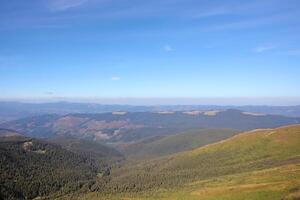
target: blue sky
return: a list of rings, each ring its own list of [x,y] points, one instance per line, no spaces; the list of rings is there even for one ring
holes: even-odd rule
[[[149,1],[135,0],[13,0],[1,0],[0,8],[0,99],[71,98],[177,98],[254,98],[280,97],[288,99],[300,97],[300,1],[296,0],[214,0],[155,0]]]

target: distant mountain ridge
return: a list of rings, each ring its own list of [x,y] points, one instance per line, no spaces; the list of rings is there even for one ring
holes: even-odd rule
[[[146,106],[122,105],[108,105],[93,103],[79,103],[65,102],[43,103],[32,103],[10,102],[0,102],[0,122],[3,121],[13,120],[19,118],[45,114],[61,114],[63,115],[73,113],[98,113],[119,111],[134,112],[148,112],[171,111],[189,111],[198,110],[202,111],[213,110],[217,110],[236,109],[248,112],[256,112],[265,114],[284,115],[294,117],[300,117],[300,105],[294,106],[228,106],[206,105],[168,105]]]
[[[0,137],[5,137],[16,136],[20,136],[21,134],[16,132],[16,131],[8,129],[1,129],[0,127]]]
[[[225,128],[241,130],[250,130],[260,128],[274,128],[287,125],[300,123],[300,118],[289,117],[276,115],[265,115],[254,113],[244,112],[237,110],[230,109],[228,110],[218,110],[190,112],[183,111],[171,112],[123,112],[74,114],[64,115],[51,114],[25,118],[0,124],[0,128],[13,129],[29,137],[48,138],[65,135],[69,135],[84,139],[109,142],[113,143],[118,142],[132,142],[154,136],[171,135],[192,129],[207,128]]]

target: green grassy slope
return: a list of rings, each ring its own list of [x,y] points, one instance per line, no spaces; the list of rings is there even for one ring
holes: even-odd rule
[[[289,199],[295,199],[299,198],[300,184],[300,125],[296,125],[275,129],[251,131],[243,133],[226,140],[189,151],[175,154],[171,156],[128,165],[123,167],[114,169],[110,177],[104,180],[98,180],[98,184],[105,187],[95,189],[99,191],[80,198],[99,199],[198,199]]]
[[[182,185],[176,189],[172,188],[167,190],[163,189],[157,189],[154,191],[146,191],[138,193],[126,193],[104,194],[93,192],[95,193],[82,194],[78,196],[67,196],[61,199],[71,199],[92,200],[170,200],[246,200],[298,200],[300,197],[300,164],[289,164],[283,166],[254,171],[223,176],[197,181]]]
[[[167,136],[161,137],[155,137],[148,139],[129,145],[123,149],[124,153],[130,158],[142,158],[142,159],[168,155],[179,152],[189,150],[222,140],[230,137],[234,135],[239,131],[231,129],[200,129],[198,130],[194,130],[174,135]]]

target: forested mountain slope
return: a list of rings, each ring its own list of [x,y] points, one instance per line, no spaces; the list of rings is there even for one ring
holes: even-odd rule
[[[53,138],[52,138],[48,140],[48,141],[59,145],[64,148],[68,150],[87,157],[91,157],[96,159],[105,161],[118,160],[123,159],[123,155],[115,149],[104,144],[97,142],[86,140],[81,139],[70,136],[61,136]]]
[[[52,195],[60,192],[62,194],[75,191],[88,186],[96,177],[99,172],[104,171],[100,167],[98,162],[90,158],[68,151],[57,145],[34,139],[17,136],[12,136],[8,137],[0,137],[0,199],[32,199],[36,197]]]

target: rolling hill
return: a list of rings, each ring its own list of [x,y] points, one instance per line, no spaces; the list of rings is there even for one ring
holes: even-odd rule
[[[179,152],[193,149],[199,147],[222,140],[230,137],[234,135],[239,132],[237,130],[229,129],[200,129],[196,130],[188,131],[174,135],[164,136],[156,136],[131,144],[127,145],[122,148],[122,152],[128,157],[132,159],[138,159],[136,158],[142,159],[151,158],[168,155]]]
[[[99,199],[103,198],[114,199],[192,199],[268,199],[272,200],[277,199],[299,199],[300,193],[300,125],[294,125],[273,129],[255,130],[239,134],[229,139],[192,150],[157,159],[154,159],[137,163],[130,163],[120,168],[113,169],[110,177],[103,188],[97,188],[99,192],[87,194],[80,197],[82,199]],[[98,180],[98,184],[101,186],[104,180]]]
[[[34,198],[59,199],[109,199],[113,200],[122,199],[141,200],[145,199],[149,200],[160,199],[167,200],[172,199],[184,199],[188,200],[205,199],[214,200],[218,199],[233,200],[249,199],[284,200],[297,200],[300,196],[300,125],[292,125],[273,129],[259,129],[241,133],[227,139],[211,144],[190,150],[152,159],[129,161],[114,165],[108,171],[92,157],[85,156],[89,154],[100,153],[100,149],[92,147],[81,154],[75,151],[82,152],[87,146],[79,145],[78,149],[73,149],[72,144],[78,139],[70,138],[61,144],[64,148],[55,144],[34,139],[17,136],[2,137],[0,141],[0,152],[1,156],[0,163],[1,170],[0,187],[0,199],[30,199]],[[157,144],[158,151],[161,144],[173,144],[179,141],[189,144],[190,138],[186,139],[183,134],[161,137],[147,142]],[[186,134],[197,142],[201,142],[201,136],[191,132]],[[208,134],[215,134],[219,137],[217,130],[206,130]],[[70,151],[65,149],[70,142]],[[236,133],[229,130],[224,130],[231,134]]]

